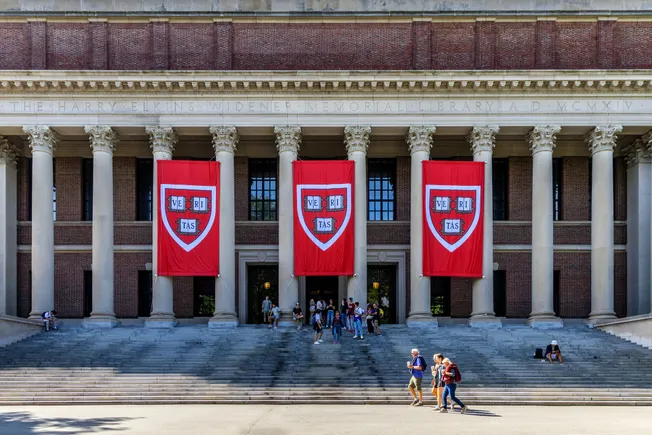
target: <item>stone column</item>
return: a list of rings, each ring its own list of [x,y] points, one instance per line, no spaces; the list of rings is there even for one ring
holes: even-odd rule
[[[216,159],[220,164],[219,227],[219,274],[215,282],[215,310],[213,318],[209,322],[209,328],[238,326],[238,320],[235,307],[235,219],[234,204],[234,157],[239,137],[235,126],[211,126],[210,131],[213,136],[213,146],[215,151]]]
[[[366,154],[368,149],[371,126],[346,126],[344,130],[345,138],[345,144],[349,160],[355,161],[354,216],[354,247],[354,276],[348,277],[347,288],[347,298],[351,297],[361,305],[366,307],[367,301],[367,175]]]
[[[297,126],[276,126],[274,130],[276,137],[276,143],[279,156],[279,180],[278,203],[279,243],[279,262],[278,266],[279,280],[279,305],[282,311],[281,324],[288,326],[293,325],[292,318],[292,310],[299,299],[298,288],[298,279],[294,275],[294,255],[293,218],[294,214],[293,205],[294,192],[293,185],[293,167],[292,162],[296,160],[301,141],[301,128]]]
[[[414,126],[409,128],[406,138],[411,156],[411,201],[410,224],[410,311],[407,322],[409,327],[432,326],[437,326],[437,319],[431,315],[431,295],[430,278],[423,275],[422,255],[423,249],[422,227],[423,207],[423,189],[422,185],[423,173],[422,162],[429,160],[433,141],[432,136],[437,129],[433,126]]]
[[[615,318],[614,305],[614,248],[613,177],[613,151],[616,145],[616,136],[622,130],[622,126],[597,126],[589,133],[587,140],[592,157],[592,180],[591,261],[591,312],[589,318],[590,324],[602,320]]]
[[[173,129],[169,127],[154,126],[145,128],[150,137],[150,141],[154,159],[154,171],[152,214],[152,228],[153,232],[152,243],[152,274],[153,278],[152,295],[152,313],[145,323],[147,327],[160,328],[167,328],[176,326],[177,322],[173,310],[173,278],[168,276],[157,276],[157,250],[159,206],[158,201],[160,193],[156,190],[157,172],[157,160],[171,160],[178,138]]]
[[[471,327],[501,327],[501,321],[495,317],[493,295],[493,199],[492,176],[492,158],[495,145],[495,136],[499,131],[499,126],[475,126],[468,137],[473,154],[473,161],[485,162],[484,196],[483,200],[484,206],[483,239],[483,278],[474,280],[472,286],[472,311],[469,323]]]
[[[554,278],[553,243],[553,179],[552,158],[555,145],[556,134],[561,130],[561,126],[537,126],[528,134],[528,140],[533,159],[532,199],[532,232],[532,310],[529,320],[530,326],[541,328],[555,328],[564,326],[561,320],[555,316],[553,304],[554,293],[553,284]]]
[[[637,314],[643,314],[652,313],[652,278],[651,274],[652,268],[652,202],[651,198],[652,192],[652,167],[651,163],[652,145],[652,130],[643,136],[635,149],[636,153],[631,163],[636,163],[635,170],[638,179],[635,202],[638,206],[635,221],[630,222],[629,209],[627,226],[628,230],[628,288],[629,286],[629,257],[630,236],[637,242],[638,246],[636,258],[637,258],[638,285],[636,289],[637,293]],[[628,194],[629,192],[629,172],[628,168]],[[630,224],[634,233],[630,235]],[[630,202],[628,197],[628,208]]]
[[[0,315],[4,314],[16,316],[17,312],[17,171],[16,166],[18,153],[15,147],[0,135]]]
[[[22,129],[28,135],[32,152],[32,286],[32,308],[29,319],[40,320],[42,312],[54,309],[54,240],[53,187],[53,157],[59,137],[48,126],[27,126]]]
[[[90,318],[85,320],[84,325],[88,327],[113,327],[118,324],[114,311],[114,253],[113,248],[114,240],[113,199],[113,153],[118,140],[117,134],[108,126],[87,126],[84,131],[90,135],[91,148],[93,149],[93,196],[92,213],[93,219],[92,242],[92,310]]]

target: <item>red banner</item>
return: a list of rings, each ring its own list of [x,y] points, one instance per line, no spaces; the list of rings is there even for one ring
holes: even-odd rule
[[[157,164],[157,176],[156,191],[158,195],[158,238],[157,273],[161,276],[217,276],[219,261],[219,162],[183,161],[159,160]]]
[[[294,208],[294,275],[299,276],[352,276],[354,265],[354,181],[355,162],[351,161],[294,161],[293,166]]]
[[[482,277],[483,255],[483,218],[484,208],[483,204],[485,167],[483,162],[431,161],[423,161],[423,275],[428,276]]]

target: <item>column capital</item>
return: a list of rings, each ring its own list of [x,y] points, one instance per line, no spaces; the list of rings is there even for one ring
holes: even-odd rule
[[[347,152],[349,155],[354,152],[361,152],[366,154],[370,141],[369,137],[371,132],[371,126],[345,126],[344,130],[345,138],[345,144]]]
[[[59,140],[58,136],[50,127],[38,125],[39,126],[24,126],[23,131],[28,135],[29,141],[29,145],[33,153],[38,151],[47,153],[53,155],[56,149],[57,144]]]
[[[239,136],[235,126],[210,126],[209,130],[213,137],[212,142],[215,153],[224,152],[235,154],[239,140]]]
[[[276,142],[278,153],[289,152],[297,153],[300,148],[301,142],[301,127],[297,126],[274,126],[274,132],[276,136]]]
[[[172,154],[178,141],[178,137],[172,127],[152,126],[147,126],[146,131],[150,137],[150,146],[153,152],[153,153],[160,152]]]
[[[425,152],[430,153],[433,143],[433,135],[436,131],[436,126],[410,126],[406,135],[406,141],[411,155],[417,152]]]
[[[493,149],[495,148],[495,135],[499,132],[500,128],[497,126],[487,126],[474,126],[472,130],[467,137],[473,153],[474,154],[486,151],[493,153]]]
[[[641,136],[640,140],[641,140],[643,146],[649,150],[652,151],[652,130],[649,130],[648,132]]]
[[[619,125],[609,125],[607,126],[597,126],[587,134],[586,141],[588,144],[591,155],[602,151],[608,151],[613,152],[616,145],[616,135],[622,131],[623,127]]]
[[[648,164],[652,162],[651,157],[651,151],[649,146],[644,139],[640,138],[635,140],[632,144],[622,150],[626,160],[627,168],[631,168],[636,166],[639,164]]]
[[[545,126],[535,126],[528,134],[527,138],[530,145],[530,150],[533,155],[541,151],[550,151],[552,152],[555,146],[556,134],[560,132],[562,126],[556,125],[547,125]]]
[[[108,126],[86,126],[84,129],[87,134],[89,134],[90,146],[94,152],[105,152],[111,154],[115,151],[115,148],[119,140],[118,136],[112,128]]]
[[[0,164],[5,164],[9,166],[16,167],[17,163],[18,151],[7,139],[0,135]]]

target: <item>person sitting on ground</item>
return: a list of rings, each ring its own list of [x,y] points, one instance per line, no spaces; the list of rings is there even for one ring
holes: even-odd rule
[[[298,330],[302,328],[302,324],[303,320],[304,317],[299,303],[297,302],[294,309],[293,310],[293,319]]]
[[[547,345],[545,353],[545,357],[551,365],[553,362],[553,360],[558,360],[561,366],[563,364],[563,360],[562,356],[561,351],[556,340],[552,340],[551,344]]]
[[[57,322],[56,314],[57,314],[55,310],[50,310],[52,311],[47,311],[42,313],[41,318],[46,327],[46,331],[50,331],[50,325],[52,325],[53,329],[57,330],[58,329]]]

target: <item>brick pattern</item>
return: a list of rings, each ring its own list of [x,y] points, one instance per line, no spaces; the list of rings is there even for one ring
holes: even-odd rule
[[[30,199],[31,193],[29,188],[30,182],[30,176],[31,158],[21,157],[18,159],[17,172],[17,182],[18,192],[17,201],[18,199],[17,210],[18,215],[17,218],[20,221],[30,221]]]
[[[77,221],[81,220],[82,214],[82,158],[70,157],[62,158],[56,158],[55,172],[55,183],[57,191],[56,204],[56,221]]]
[[[652,58],[646,54],[652,50],[652,23],[607,21],[588,22],[491,22],[338,23],[294,23],[282,24],[260,23],[109,23],[103,22],[69,23],[33,21],[26,23],[0,23],[0,65],[1,69],[125,69],[129,70],[172,69],[334,70],[345,69],[394,70],[421,69],[501,69],[505,70],[538,69],[652,68]]]
[[[344,69],[387,70],[412,68],[412,36],[410,24],[385,24],[381,26],[373,24],[262,24],[239,24],[233,28],[233,70],[283,70]]]
[[[173,308],[176,318],[193,318],[194,290],[194,286],[193,277],[174,277],[173,282],[174,289],[173,304]]]
[[[84,270],[91,270],[92,257],[92,253],[55,253],[55,276],[54,280],[55,290],[55,308],[61,317],[79,318],[83,317],[84,293]]]
[[[472,311],[472,280],[464,278],[451,278],[451,317],[469,317]]]
[[[130,157],[114,157],[113,164],[114,202],[114,221],[133,221],[136,217],[136,158]]]
[[[590,190],[589,167],[589,159],[585,157],[564,157],[562,161],[562,209],[561,211],[563,220],[576,221],[586,221],[590,220],[590,213],[589,194]]]
[[[89,62],[89,52],[91,44],[91,27],[86,24],[80,23],[49,23],[47,27],[47,65],[48,69],[60,69],[64,70],[89,69],[91,66]]]
[[[614,254],[614,307],[617,317],[627,317],[627,256],[626,252],[618,252]]]
[[[108,68],[112,70],[149,70],[152,66],[152,45],[151,26],[148,24],[131,23],[127,24],[117,23],[111,23],[109,27],[108,50]]]
[[[367,225],[367,236],[368,244],[410,244],[410,227],[409,222],[385,222],[381,223],[375,222],[369,222]]]
[[[92,225],[81,225],[67,226],[69,225],[61,226],[55,225],[54,234],[54,241],[55,245],[91,245],[92,241]]]
[[[395,188],[396,214],[396,221],[410,221],[411,188],[410,172],[411,166],[411,157],[397,157],[396,168],[396,184]]]
[[[522,224],[506,224],[499,222],[494,222],[493,230],[494,244],[499,245],[504,245],[515,244],[519,245],[526,244],[531,244],[532,227],[530,222]]]
[[[211,24],[174,23],[176,24],[170,24],[169,32],[170,36],[170,69],[175,70],[212,70],[215,66],[213,60],[216,49],[215,25]]]
[[[31,260],[31,253],[17,253],[17,315],[20,317],[28,317],[31,310],[31,284],[30,280]]]
[[[134,318],[138,316],[138,272],[146,270],[146,264],[152,262],[152,258],[150,253],[116,253],[114,256],[114,266],[116,271],[114,281],[115,294],[114,299],[115,313],[117,317],[124,318]]]
[[[522,252],[496,252],[494,255],[494,262],[498,262],[498,269],[506,271],[506,317],[510,318],[527,318],[531,312],[531,265],[532,259],[530,253]]]
[[[246,223],[236,222],[235,227],[235,244],[278,244],[278,222],[264,222]]]
[[[114,226],[114,243],[117,245],[152,245],[153,229],[150,221],[150,225],[136,226]]]
[[[500,56],[497,56],[496,63],[496,69],[502,69],[516,68],[519,69],[536,69],[536,54],[537,28],[536,23],[495,23],[496,35],[496,46],[500,48]]]
[[[508,164],[508,214],[509,220],[522,221],[530,221],[532,217],[532,157],[510,157]]]
[[[38,21],[33,21],[28,23],[29,27],[30,48],[27,52],[27,55],[30,56],[30,69],[38,70],[47,69],[47,42],[46,44],[47,27],[46,22]]]
[[[614,220],[619,221],[626,221],[627,217],[627,171],[625,159],[624,157],[616,157],[614,160]]]
[[[249,189],[248,158],[244,156],[236,156],[234,160],[234,166],[235,188],[234,194],[235,202],[235,221],[249,221]]]
[[[492,21],[480,21],[476,23],[476,36],[475,40],[476,44],[476,54],[475,65],[476,69],[495,69],[496,61],[496,24]]]
[[[5,70],[12,70],[29,69],[31,65],[29,58],[30,47],[29,24],[21,23],[3,23],[0,27],[0,69]]]

